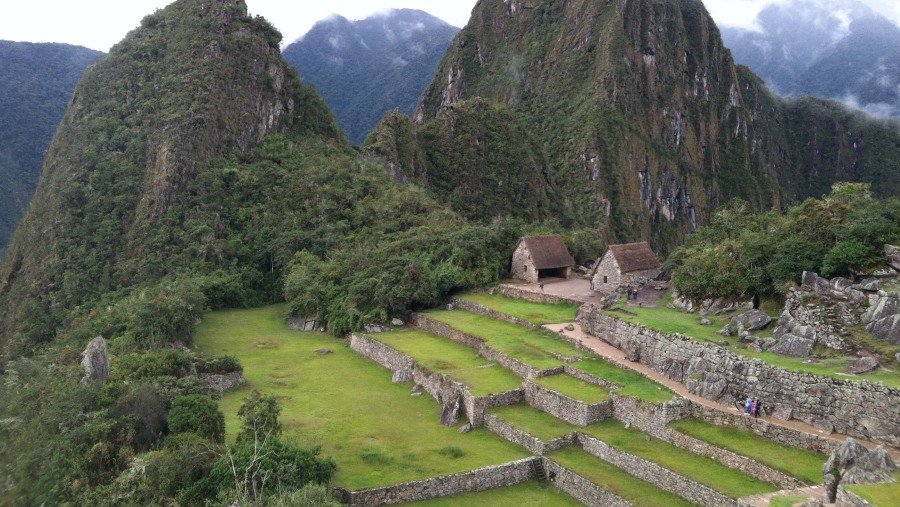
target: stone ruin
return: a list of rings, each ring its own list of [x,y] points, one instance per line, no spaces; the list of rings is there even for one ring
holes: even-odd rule
[[[848,438],[837,451],[833,452],[823,467],[823,479],[829,503],[833,503],[839,498],[839,486],[850,484],[867,484],[892,483],[896,480],[890,475],[898,469],[894,462],[883,446],[878,446],[875,450],[871,451],[852,438]]]

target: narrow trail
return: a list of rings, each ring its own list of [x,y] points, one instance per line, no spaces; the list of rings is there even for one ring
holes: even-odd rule
[[[737,408],[722,404],[690,393],[685,385],[664,376],[647,366],[627,359],[622,351],[596,337],[588,335],[582,331],[577,323],[545,324],[543,327],[557,333],[563,334],[573,339],[577,340],[592,351],[616,364],[638,372],[662,384],[677,394],[701,405],[732,414],[741,414]],[[841,442],[845,441],[849,437],[838,433],[827,433],[801,421],[795,420],[786,421],[769,416],[760,416],[757,420],[802,432]],[[885,446],[886,451],[896,460],[900,458],[900,450]],[[869,441],[854,437],[858,441],[870,449],[874,449],[878,445]],[[571,325],[575,327],[570,331],[565,328]]]

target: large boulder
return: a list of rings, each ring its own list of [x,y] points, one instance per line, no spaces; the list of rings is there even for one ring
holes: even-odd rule
[[[680,309],[691,313],[698,312],[703,315],[710,314],[718,314],[733,311],[753,309],[753,300],[739,300],[722,298],[694,301],[674,291],[673,294],[673,300],[669,307]]]
[[[892,344],[896,345],[900,344],[900,292],[879,290],[878,294],[874,299],[873,303],[862,316],[861,320],[866,326],[867,330],[877,337],[887,341]]]
[[[795,357],[809,357],[815,344],[815,341],[802,337],[791,334],[786,334],[781,336],[779,342],[775,345],[768,349],[768,351],[776,354]]]
[[[768,326],[772,321],[772,318],[758,310],[751,310],[743,314],[731,318],[733,323],[738,326],[743,326],[744,329],[748,331],[754,331],[761,330]]]
[[[893,482],[895,481],[891,474],[897,470],[896,465],[882,446],[878,446],[874,451],[870,451],[852,438],[848,438],[837,451],[833,452],[823,467],[823,477],[827,495],[830,502],[834,502],[839,485],[846,484],[869,484]]]
[[[886,258],[887,264],[894,269],[900,271],[900,247],[892,245],[885,245],[884,250]]]
[[[871,356],[867,356],[859,359],[850,365],[847,371],[852,374],[864,374],[878,369],[879,363],[877,359]]]
[[[82,383],[99,382],[103,382],[109,375],[110,368],[105,340],[99,336],[91,340],[85,349],[82,353],[82,364],[85,374],[81,381]]]
[[[462,404],[460,398],[456,397],[454,400],[444,405],[442,409],[440,421],[443,426],[452,427],[457,424],[462,414]]]

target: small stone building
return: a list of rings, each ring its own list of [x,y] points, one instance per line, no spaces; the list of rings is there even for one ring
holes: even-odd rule
[[[537,282],[542,278],[550,277],[569,278],[576,262],[569,252],[561,236],[555,235],[553,236],[531,236],[521,238],[512,256],[511,277],[533,283]]]
[[[661,273],[662,269],[658,258],[647,242],[628,244],[610,245],[606,253],[599,262],[593,275],[594,289],[606,293],[613,293],[626,286],[642,285],[657,278]]]

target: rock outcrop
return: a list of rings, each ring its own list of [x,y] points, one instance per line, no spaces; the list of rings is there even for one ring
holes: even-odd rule
[[[98,336],[90,341],[86,348],[82,353],[82,364],[85,374],[81,381],[82,383],[97,382],[103,382],[109,375],[110,368],[105,341],[102,337]]]
[[[870,484],[895,482],[894,478],[890,475],[898,469],[892,459],[882,446],[878,446],[874,451],[870,451],[854,439],[849,438],[837,451],[833,452],[823,467],[823,477],[829,502],[834,502],[840,485],[849,484]]]
[[[877,337],[887,341],[894,345],[900,344],[900,289],[892,291],[879,290],[872,304],[866,312],[862,315],[861,320],[866,325],[866,329]]]

